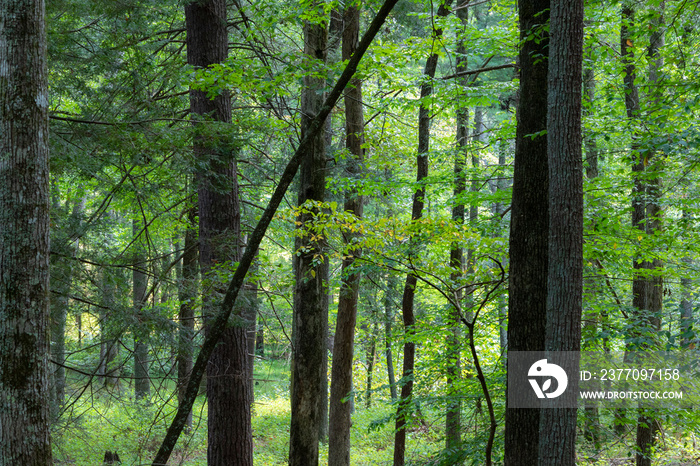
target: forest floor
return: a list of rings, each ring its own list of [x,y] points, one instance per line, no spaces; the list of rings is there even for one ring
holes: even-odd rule
[[[123,466],[149,465],[164,435],[176,406],[173,396],[175,385],[171,381],[154,388],[150,403],[134,402],[132,387],[123,386],[121,390],[110,392],[74,381],[72,394],[59,421],[53,427],[54,460],[56,465],[90,466],[101,465],[106,451],[118,452]],[[254,466],[283,466],[287,464],[289,444],[290,408],[289,397],[289,364],[283,359],[257,360],[255,375],[255,400],[253,418]],[[392,465],[395,408],[390,401],[386,387],[381,387],[374,395],[371,407],[361,398],[356,399],[351,435],[351,465],[369,465],[388,466]],[[455,464],[452,460],[440,457],[444,443],[444,417],[441,407],[421,406],[421,418],[408,433],[406,465],[443,466]],[[700,463],[700,435],[695,435],[696,425],[676,425],[667,419],[665,430],[660,440],[653,464],[660,466],[685,466]],[[206,399],[201,395],[195,404],[192,429],[182,434],[169,463],[173,466],[206,466]],[[629,446],[635,442],[630,427],[625,435],[605,442],[598,452],[579,435],[579,464],[592,466],[632,465],[633,452]],[[466,464],[479,465],[483,456],[485,438],[478,434],[486,432],[485,425],[477,429],[472,425],[475,415],[464,415],[463,433],[478,437],[464,444]],[[494,464],[500,464],[502,451],[502,434],[496,441]],[[327,445],[321,444],[320,465],[326,464]],[[612,419],[601,418],[602,425],[611,425]]]
[[[167,428],[166,418],[174,412],[175,400],[162,398],[157,394],[173,394],[172,384],[157,391],[149,404],[134,401],[131,387],[123,388],[120,393],[81,387],[75,384],[73,399],[68,401],[66,410],[53,430],[54,461],[58,465],[92,466],[101,464],[106,451],[117,452],[123,466],[145,465],[150,463]],[[283,360],[257,361],[253,425],[255,466],[268,466],[286,465],[288,456],[290,415],[289,390],[289,365]],[[377,399],[369,409],[363,400],[357,403],[352,425],[352,465],[392,465],[394,421],[392,415],[395,408],[385,399]],[[206,466],[206,408],[201,395],[194,407],[193,427],[188,433],[183,433],[171,458],[169,465]],[[442,442],[437,428],[432,429],[426,425],[409,432],[407,464],[425,464],[440,451]],[[321,464],[325,464],[327,445],[321,444]]]

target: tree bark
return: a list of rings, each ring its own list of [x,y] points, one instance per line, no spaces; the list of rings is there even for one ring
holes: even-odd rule
[[[548,138],[549,200],[549,218],[547,302],[545,350],[549,352],[580,351],[583,278],[583,177],[581,116],[584,0],[553,0],[551,10],[547,124]],[[576,462],[576,431],[577,409],[559,407],[543,410],[540,421],[539,466],[574,466]],[[568,393],[578,393],[578,378],[570,377]],[[578,374],[578,358],[572,358],[572,373]]]
[[[326,245],[322,233],[313,232],[313,222],[320,210],[307,204],[300,215],[299,220],[303,232],[297,254],[296,283],[294,306],[295,324],[293,342],[294,358],[291,409],[289,466],[311,466],[318,465],[319,440],[322,423],[322,404],[325,398],[321,391],[326,390],[327,378],[324,361],[327,361],[327,346],[326,342],[328,311],[327,282],[328,272],[328,259],[325,253]],[[323,202],[325,197],[326,164],[324,134],[318,133],[301,162],[298,205],[302,206],[308,201]],[[325,81],[315,76],[305,76],[302,94],[302,138],[308,131],[309,123],[323,106]],[[325,64],[327,49],[327,26],[325,18],[322,23],[304,23],[304,54],[314,65]]]
[[[352,403],[350,399],[353,387],[352,374],[352,367],[354,352],[354,341],[360,280],[360,274],[355,270],[354,263],[361,257],[361,252],[355,245],[357,234],[351,231],[347,231],[343,233],[347,250],[342,262],[341,279],[332,362],[329,428],[329,451],[328,462],[329,466],[350,466],[350,434]],[[345,116],[346,148],[350,154],[345,167],[346,176],[356,180],[361,174],[364,155],[363,143],[364,121],[361,80],[356,78],[344,92]],[[359,41],[360,11],[356,3],[346,7],[344,14],[344,25],[342,37],[342,60],[349,60],[356,49]],[[358,218],[362,218],[363,210],[363,200],[354,186],[345,194],[344,211],[352,213]]]
[[[525,1],[519,0],[520,36],[522,43],[519,54],[520,66],[520,84],[515,149],[509,255],[508,347],[509,351],[544,351],[545,337],[548,258],[548,241],[549,221],[547,141],[546,129],[549,38],[548,31],[545,27],[549,19],[550,0]],[[505,466],[535,465],[538,461],[540,411],[536,409],[506,409],[505,422]],[[508,386],[507,390],[519,389]]]
[[[210,281],[209,289],[203,289],[203,310],[206,332],[212,331],[215,304],[225,292],[225,286],[216,279],[212,269],[232,264],[240,259],[240,209],[238,192],[235,145],[226,125],[231,122],[231,104],[229,92],[223,91],[210,100],[204,92],[190,89],[190,105],[195,123],[194,153],[200,167],[197,172],[199,209],[199,249],[202,277]],[[253,448],[250,403],[250,380],[247,353],[246,322],[237,306],[235,315],[224,324],[223,334],[207,365],[208,433],[208,445],[207,460],[209,465],[253,465]],[[185,4],[188,64],[200,69],[226,60],[228,43],[226,5],[225,0],[206,0]]]
[[[53,464],[49,428],[49,394],[48,371],[50,302],[49,295],[49,229],[48,104],[45,19],[45,6],[42,0],[3,1],[0,5],[0,136],[0,261],[0,387],[0,465],[48,466]]]

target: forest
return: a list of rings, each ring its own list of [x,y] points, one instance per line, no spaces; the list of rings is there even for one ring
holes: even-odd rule
[[[699,2],[695,0],[163,0],[0,0],[0,466],[99,465],[326,465],[685,466],[700,462],[700,416],[694,410],[700,390],[696,332],[700,260],[700,183],[700,80]],[[612,393],[676,393],[671,403],[585,399],[584,393]],[[588,355],[599,355],[603,365],[593,370]]]

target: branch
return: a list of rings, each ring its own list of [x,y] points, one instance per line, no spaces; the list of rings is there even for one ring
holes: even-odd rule
[[[515,68],[518,66],[514,63],[507,63],[509,64],[498,65],[487,67],[482,68],[474,70],[468,70],[455,73],[451,75],[445,76],[440,79],[444,80],[451,79],[453,78],[478,74],[485,72],[503,69],[510,68]]]

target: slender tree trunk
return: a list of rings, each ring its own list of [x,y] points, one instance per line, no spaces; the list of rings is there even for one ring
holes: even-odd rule
[[[318,464],[319,440],[323,421],[322,408],[325,399],[323,395],[327,382],[326,366],[327,360],[327,336],[328,299],[327,292],[328,260],[325,254],[325,239],[311,237],[311,226],[318,211],[314,208],[306,207],[299,220],[304,231],[297,259],[294,311],[295,317],[293,344],[294,356],[291,409],[289,466],[313,466]],[[319,133],[314,140],[312,146],[304,156],[301,165],[298,204],[302,205],[308,201],[323,201],[325,197],[325,143],[323,134]],[[310,120],[320,111],[324,98],[325,80],[314,76],[305,76],[302,94],[302,138],[306,134]],[[304,25],[305,56],[316,65],[325,63],[327,48],[327,29],[325,21],[321,23]]]
[[[53,240],[52,245],[51,267],[52,273],[51,318],[51,358],[53,362],[51,374],[52,394],[52,419],[56,419],[60,409],[64,405],[66,383],[65,360],[65,334],[73,272],[73,264],[77,248],[73,235],[79,226],[81,213],[84,206],[85,199],[76,201],[66,223],[55,217],[61,213],[60,201],[56,199],[52,204],[56,212],[52,213],[54,224],[64,223],[61,229],[61,235]],[[65,216],[67,214],[68,200],[66,202]],[[56,192],[56,198],[60,194]]]
[[[417,276],[412,272],[408,272],[405,283],[402,300],[402,313],[404,328],[404,350],[401,393],[396,418],[393,462],[393,466],[403,466],[405,462],[406,436],[406,426],[411,413],[415,358],[415,344],[413,337],[415,323],[414,304],[415,288],[417,284]],[[431,119],[429,105],[425,100],[432,94],[433,88],[432,79],[434,78],[438,60],[438,54],[434,51],[427,59],[423,73],[425,81],[421,86],[421,95],[422,103],[419,109],[418,131],[417,180],[418,187],[413,197],[412,210],[412,221],[420,219],[423,215],[426,191],[423,181],[428,175],[429,162],[428,157],[430,137],[430,123]],[[437,15],[443,17],[448,15],[452,0],[447,0],[438,8]],[[433,29],[433,38],[438,42],[442,35],[442,29]]]
[[[583,431],[584,437],[594,445],[595,451],[600,450],[601,428],[597,403],[592,400],[585,400],[585,417]],[[582,111],[584,116],[589,116],[595,100],[595,82],[593,62],[592,47],[587,47],[585,51],[586,57],[583,72],[583,98],[585,104]],[[586,164],[585,169],[587,179],[592,180],[598,177],[598,152],[597,143],[592,131],[584,126],[583,139],[584,143]],[[598,335],[600,317],[597,308],[588,310],[583,327],[584,334],[590,336]],[[584,280],[584,302],[595,302],[595,297],[598,293],[598,279],[594,276]],[[593,205],[593,223],[598,222],[599,214],[595,205]],[[591,380],[597,390],[601,384]],[[586,275],[595,275],[591,269]],[[599,348],[587,348],[597,350]]]
[[[143,233],[141,221],[134,220],[132,225],[133,229],[135,253],[134,251],[133,274],[133,311],[138,323],[133,330],[134,338],[134,360],[135,398],[148,400],[150,393],[148,350],[149,331],[145,313],[147,285],[148,281],[146,271],[147,264],[143,244],[144,240],[138,237]]]
[[[49,428],[49,391],[48,372],[50,303],[49,292],[49,229],[48,104],[45,19],[45,6],[43,0],[17,0],[0,2],[0,135],[0,261],[0,465],[48,466],[53,464]]]
[[[119,388],[120,372],[120,367],[118,363],[119,349],[119,331],[113,317],[116,309],[115,294],[116,287],[114,271],[107,267],[101,269],[100,279],[101,303],[99,314],[99,322],[101,339],[100,366],[97,373],[103,378],[103,386],[110,391]]]
[[[544,351],[546,318],[549,214],[548,188],[547,135],[543,133],[547,128],[547,86],[549,42],[548,30],[545,26],[549,19],[550,0],[525,1],[519,0],[520,36],[522,43],[519,54],[520,68],[520,93],[517,115],[509,255],[508,351]],[[540,409],[505,409],[505,466],[535,465],[538,461]],[[508,391],[522,388],[507,386]]]
[[[552,2],[550,30],[547,127],[548,133],[549,203],[549,254],[548,267],[546,332],[545,349],[549,352],[580,351],[583,279],[583,177],[581,116],[584,0],[562,0]],[[576,462],[576,431],[577,409],[557,407],[543,410],[540,421],[539,466],[574,466]],[[578,379],[572,376],[569,381],[569,393],[578,393]],[[578,360],[574,358],[573,364],[574,374],[578,374]]]
[[[447,384],[446,388],[447,406],[445,423],[446,449],[454,451],[460,447],[461,441],[461,404],[458,383],[461,371],[461,317],[459,309],[453,307],[448,316],[448,321],[450,328],[446,343],[447,355]],[[452,221],[461,227],[465,220],[465,210],[464,203],[458,200],[466,192],[466,180],[465,176],[466,160],[469,143],[469,117],[468,108],[460,103],[457,111],[456,134],[457,149],[454,156],[453,183],[454,204],[452,208]],[[450,278],[454,283],[458,283],[462,277],[464,264],[463,249],[459,243],[451,243],[450,252],[450,263],[451,271]],[[464,37],[460,36],[457,47],[456,60],[456,72],[467,71],[467,50]],[[468,21],[468,8],[463,8],[456,11],[464,30]],[[467,87],[467,78],[459,78],[460,85]],[[462,293],[457,292],[457,299],[461,301]]]
[[[194,346],[193,342],[195,317],[194,312],[194,301],[197,295],[197,278],[199,269],[198,262],[198,246],[195,222],[194,208],[189,208],[188,213],[188,223],[185,230],[184,249],[182,256],[181,265],[178,269],[179,273],[178,282],[178,297],[180,304],[178,320],[179,324],[177,366],[178,364],[178,402],[182,403],[190,373],[192,369]],[[187,429],[192,427],[192,415],[190,411],[187,421]]]
[[[345,243],[348,250],[343,259],[332,363],[330,406],[329,456],[328,461],[329,466],[350,466],[350,434],[352,402],[348,397],[352,391],[352,367],[354,351],[354,340],[360,280],[360,276],[354,268],[355,261],[360,257],[361,251],[354,245],[357,234],[347,230],[344,234]],[[345,169],[346,175],[352,179],[360,176],[363,162],[364,122],[362,96],[362,81],[354,78],[344,94],[345,116],[346,147],[350,154]],[[342,60],[349,60],[358,45],[360,21],[360,9],[355,3],[345,8],[342,41]],[[362,218],[363,210],[363,200],[355,187],[345,193],[344,211],[353,213],[357,218]]]
[[[387,287],[384,298],[385,316],[385,353],[387,368],[387,373],[391,398],[394,402],[398,397],[395,376],[395,372],[392,351],[392,331],[394,316],[394,297],[396,288],[398,284],[396,278],[391,271],[387,276]]]
[[[367,369],[365,395],[365,404],[366,408],[370,408],[372,404],[372,391],[373,376],[377,350],[376,349],[378,326],[373,312],[373,319],[374,321],[371,327],[368,344],[366,355],[366,365]]]
[[[632,195],[632,226],[645,235],[653,234],[661,229],[661,211],[659,204],[661,182],[658,173],[660,166],[652,150],[642,153],[640,145],[640,134],[633,129],[631,149],[634,162],[632,168],[634,183]],[[662,294],[663,282],[661,276],[653,276],[648,272],[662,266],[661,261],[657,259],[650,261],[634,259],[633,263],[634,273],[632,286],[635,317],[646,328],[659,329],[661,324]],[[642,117],[639,89],[635,83],[636,73],[633,36],[632,32],[635,27],[635,11],[631,2],[624,2],[622,10],[621,41],[621,53],[625,66],[624,85],[627,116],[633,125],[639,125]],[[663,1],[650,24],[651,35],[649,50],[650,67],[649,72],[650,89],[649,102],[652,106],[658,104],[658,75],[662,62],[659,51],[663,44]],[[637,466],[651,466],[651,449],[654,443],[655,436],[660,427],[658,421],[649,416],[641,405],[638,419],[636,444],[637,448],[636,461]],[[631,351],[644,349],[629,347]],[[651,177],[644,172],[652,171]]]
[[[225,285],[218,282],[210,272],[216,266],[226,266],[240,259],[240,217],[235,150],[225,127],[231,122],[231,102],[229,92],[223,92],[210,100],[205,92],[190,89],[190,105],[195,121],[194,153],[200,167],[197,173],[199,209],[199,248],[202,277],[210,281],[210,287],[203,290],[203,310],[206,332],[212,331],[208,328],[215,313],[214,305],[225,292]],[[250,404],[249,371],[247,353],[246,322],[237,307],[207,365],[208,431],[207,463],[214,466],[234,464],[243,466],[253,464],[253,448]],[[203,68],[226,60],[228,47],[226,5],[225,0],[205,0],[185,4],[188,63],[196,68]]]

